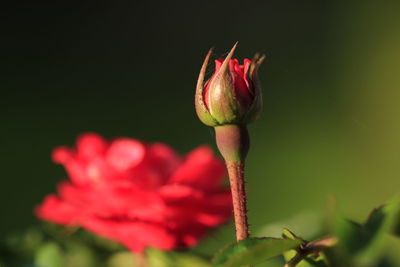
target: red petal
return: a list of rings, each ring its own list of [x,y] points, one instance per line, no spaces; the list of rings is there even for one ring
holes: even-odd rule
[[[245,78],[249,70],[251,64],[251,60],[250,60],[246,58],[245,60],[244,58],[244,65],[243,63],[244,69],[244,76]]]
[[[170,147],[164,144],[159,143],[155,143],[148,147],[148,158],[150,162],[151,168],[160,172],[162,176],[167,178],[178,168],[182,161],[180,156],[175,153]]]
[[[252,84],[251,77],[249,77],[248,71],[249,71],[251,63],[251,60],[247,59],[244,59],[244,71],[243,78],[246,83],[247,87],[248,87],[251,94],[254,95],[254,89]]]
[[[214,227],[221,224],[226,222],[232,215],[232,200],[231,195],[229,191],[224,191],[207,196],[203,201],[196,218],[201,224],[206,225],[210,227]]]
[[[91,200],[90,198],[91,196],[89,187],[78,187],[73,184],[63,181],[65,182],[61,182],[58,186],[58,192],[61,199],[66,202],[80,209],[86,209],[91,207]]]
[[[251,91],[249,88],[245,73],[243,69],[243,66],[239,65],[239,64],[237,59],[232,59],[230,62],[230,71],[232,75],[235,89],[235,95],[238,101],[238,102],[243,109],[246,110],[251,106],[253,100],[253,96]]]
[[[142,161],[145,153],[145,148],[143,144],[138,141],[131,139],[125,138],[121,138],[114,141],[109,148],[106,156],[107,160],[111,166],[120,171],[125,171],[135,166]]]
[[[221,67],[223,62],[224,62],[224,58],[220,58],[216,60],[215,61],[215,69],[214,73],[218,73],[218,72]]]
[[[65,146],[60,146],[53,150],[52,155],[52,159],[55,163],[64,164],[71,158],[73,153]]]
[[[178,195],[176,194],[172,197],[164,192],[162,194],[167,204],[168,214],[167,216],[174,221],[173,227],[178,227],[178,229],[186,228],[190,225],[207,226],[206,228],[213,226],[216,226],[228,220],[232,214],[232,199],[229,191],[225,191],[211,194],[202,194],[192,189],[192,194]]]
[[[214,156],[212,149],[206,146],[202,146],[189,153],[184,162],[179,169],[175,172],[170,181],[170,183],[178,183],[192,186],[196,188],[200,188],[206,190],[211,190],[217,187],[225,176],[226,172],[225,166],[222,161]]]
[[[70,178],[75,184],[80,185],[86,185],[90,184],[90,180],[92,180],[88,177],[88,173],[86,169],[85,163],[76,159],[77,158],[72,158],[63,164],[65,169],[68,173]]]
[[[187,228],[199,227],[205,230],[209,227],[216,226],[227,221],[232,216],[232,201],[230,192],[228,190],[212,193],[205,193],[183,185],[172,184],[164,186],[160,189],[160,193],[167,205],[168,212],[168,216],[173,223],[171,227],[180,231],[187,231]]]
[[[35,208],[35,215],[44,220],[50,221],[55,223],[64,224],[69,224],[69,225],[78,223],[82,215],[82,212],[74,206],[68,203],[61,200],[55,195],[48,195],[44,200],[42,204]]]
[[[105,140],[100,136],[96,134],[92,133],[87,133],[78,137],[77,142],[77,151],[80,157],[84,159],[91,159],[94,157],[101,156],[105,151],[107,147],[107,144]]]
[[[160,188],[159,192],[161,196],[167,203],[169,205],[176,202],[184,203],[185,199],[192,198],[198,198],[203,196],[203,193],[190,187],[185,185],[175,184],[169,184]]]
[[[145,247],[149,246],[164,250],[170,250],[174,248],[176,243],[175,237],[165,228],[160,225],[145,223],[146,222],[114,221],[105,220],[98,218],[92,218],[84,222],[84,226],[85,228],[98,234],[116,241],[120,242],[126,246],[132,251],[139,253],[142,252]]]
[[[164,202],[157,193],[143,190],[133,187],[115,187],[109,186],[96,193],[102,196],[102,198],[97,200],[97,203],[92,204],[98,206],[98,210],[96,213],[106,217],[125,217],[131,219],[137,219],[155,222],[159,222],[164,220],[165,210]]]

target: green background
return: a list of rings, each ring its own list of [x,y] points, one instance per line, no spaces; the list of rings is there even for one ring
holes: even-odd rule
[[[55,191],[55,184],[66,176],[63,168],[52,163],[50,159],[51,150],[58,145],[73,145],[77,135],[83,132],[97,132],[108,138],[127,136],[151,142],[159,141],[167,143],[183,154],[205,142],[214,146],[212,131],[200,123],[195,115],[193,102],[196,79],[205,54],[210,47],[215,46],[215,57],[224,56],[235,42],[239,41],[236,58],[252,57],[255,52],[265,53],[267,58],[259,73],[264,93],[264,111],[261,118],[250,126],[252,145],[247,164],[248,205],[251,228],[256,234],[267,224],[289,219],[300,213],[323,214],[328,196],[334,196],[342,213],[354,219],[363,219],[370,209],[400,192],[400,70],[400,22],[398,1],[235,1],[157,1],[99,3],[95,1],[45,3],[37,2],[15,4],[11,9],[3,9],[1,61],[0,150],[1,171],[0,186],[0,238],[8,233],[24,229],[37,222],[31,210],[48,194]],[[230,225],[206,239],[207,250],[234,239]]]

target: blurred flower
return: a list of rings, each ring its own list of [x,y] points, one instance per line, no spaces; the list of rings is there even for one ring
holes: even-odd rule
[[[257,75],[258,68],[264,59],[264,56],[256,55],[253,60],[245,59],[243,65],[240,65],[237,59],[231,59],[236,48],[236,44],[225,59],[222,58],[215,60],[215,72],[208,81],[204,83],[206,69],[211,52],[209,52],[203,64],[198,80],[195,99],[196,111],[201,121],[208,126],[219,126],[229,124],[246,124],[255,120],[261,111],[262,107],[262,99],[261,90]]]
[[[183,158],[179,156],[168,146],[160,143],[148,144],[130,138],[118,138],[110,142],[95,134],[85,134],[78,138],[76,148],[59,147],[53,151],[53,160],[65,166],[70,180],[61,182],[58,187],[58,193],[47,196],[41,205],[36,208],[37,217],[51,222],[67,225],[77,225],[102,236],[120,242],[135,252],[140,252],[147,246],[168,250],[179,247],[192,246],[211,228],[226,222],[230,218],[232,208],[230,192],[221,186],[221,182],[225,175],[225,165],[214,156],[210,148],[203,146],[196,149]]]

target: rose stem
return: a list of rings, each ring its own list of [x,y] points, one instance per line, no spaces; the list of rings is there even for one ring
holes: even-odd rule
[[[226,162],[230,183],[233,203],[235,224],[236,228],[236,233],[237,241],[244,239],[249,237],[248,222],[247,214],[246,197],[245,185],[244,174],[244,163],[238,162]]]
[[[221,153],[225,160],[228,172],[232,195],[237,242],[250,236],[249,235],[247,215],[245,182],[244,171],[245,160],[249,147],[249,137],[247,129],[245,126],[237,125],[225,125],[221,126],[215,127],[216,139],[217,145]]]

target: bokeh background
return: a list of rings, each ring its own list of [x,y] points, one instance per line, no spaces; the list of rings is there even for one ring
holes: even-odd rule
[[[363,219],[371,209],[400,192],[400,6],[398,1],[300,1],[296,0],[248,1],[183,1],[91,1],[42,3],[37,1],[15,3],[13,7],[2,10],[1,51],[0,160],[1,164],[0,193],[0,238],[11,232],[22,230],[37,222],[32,211],[45,195],[55,190],[56,183],[66,176],[64,170],[50,161],[51,150],[58,145],[73,145],[77,135],[83,132],[97,132],[108,138],[120,136],[134,137],[150,142],[159,141],[168,143],[184,154],[204,142],[214,146],[212,131],[199,122],[194,111],[193,102],[196,79],[205,54],[210,47],[215,46],[215,57],[225,56],[236,40],[240,42],[236,54],[237,58],[252,57],[255,52],[265,53],[267,58],[259,73],[264,91],[264,111],[262,117],[251,126],[252,146],[248,160],[247,175],[250,221],[253,232],[258,234],[268,224],[289,220],[301,214],[323,215],[328,196],[334,196],[342,213],[353,219]],[[229,225],[210,236],[199,249],[210,250],[233,239],[233,233]]]

